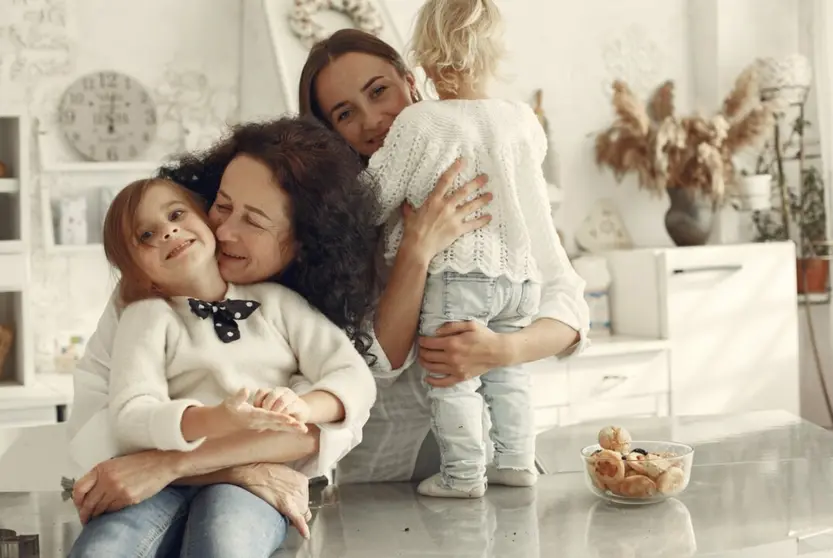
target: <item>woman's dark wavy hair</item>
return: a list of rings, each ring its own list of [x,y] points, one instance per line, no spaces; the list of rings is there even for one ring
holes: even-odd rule
[[[364,164],[344,140],[313,118],[284,117],[276,120],[235,125],[226,137],[205,152],[186,154],[159,170],[159,176],[180,184],[213,203],[226,167],[237,156],[246,155],[263,163],[272,171],[276,184],[285,190],[292,200],[292,221],[297,248],[296,257],[274,280],[296,291],[348,335],[359,352],[372,364],[375,359],[369,352],[372,340],[368,332],[374,303],[375,268],[374,264],[377,236],[374,220],[378,206],[373,187],[363,175]]]

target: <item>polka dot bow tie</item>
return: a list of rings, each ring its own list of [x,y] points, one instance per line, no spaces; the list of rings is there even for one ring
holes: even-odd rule
[[[259,302],[253,301],[229,299],[218,302],[207,302],[196,299],[190,298],[188,300],[191,311],[201,319],[212,316],[217,336],[225,343],[229,343],[240,338],[240,332],[236,320],[246,319],[260,306]]]

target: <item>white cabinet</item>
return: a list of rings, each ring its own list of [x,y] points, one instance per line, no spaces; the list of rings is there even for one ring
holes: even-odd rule
[[[532,403],[535,411],[536,428],[539,433],[555,427],[595,420],[625,416],[664,416],[668,414],[670,392],[668,343],[662,340],[620,336],[597,338],[588,350],[581,355],[562,360],[551,358],[528,364],[533,383]]]
[[[12,330],[13,340],[11,349],[0,366],[0,410],[4,409],[4,399],[11,396],[10,389],[31,384],[34,379],[32,327],[29,306],[30,273],[29,264],[30,231],[29,150],[29,137],[31,131],[28,118],[23,114],[0,110],[0,161],[4,166],[4,174],[0,179],[0,325]]]
[[[795,254],[792,242],[742,245],[638,250],[615,252],[608,255],[613,283],[611,294],[611,315],[617,333],[663,338],[670,342],[670,410],[673,415],[725,413],[779,408],[799,415],[799,376]]]

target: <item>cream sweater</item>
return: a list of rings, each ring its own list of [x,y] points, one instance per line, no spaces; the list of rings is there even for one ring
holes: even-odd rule
[[[460,156],[466,165],[454,184],[456,188],[484,172],[490,178],[485,190],[493,192],[494,198],[486,210],[493,218],[489,224],[460,238],[433,259],[429,269],[432,274],[448,270],[464,273],[478,271],[492,277],[506,276],[518,283],[528,279],[545,283],[573,270],[564,269],[569,264],[553,224],[542,165],[547,149],[547,139],[539,121],[530,107],[524,103],[495,99],[477,100],[423,101],[406,108],[395,120],[382,146],[370,159],[368,171],[378,183],[383,211],[378,221],[385,224],[385,260],[392,264],[404,232],[399,207],[406,200],[417,207],[423,204],[443,172]]]
[[[346,417],[340,424],[322,424],[319,455],[295,466],[310,477],[326,473],[361,440],[361,429],[367,420],[376,395],[376,386],[371,372],[344,332],[313,308],[297,293],[276,284],[263,283],[249,286],[230,285],[225,299],[249,301],[254,309],[247,317],[237,313],[238,340],[221,342],[221,335],[232,336],[227,327],[218,327],[212,313],[201,319],[192,309],[187,298],[145,300],[128,306],[120,317],[112,351],[109,409],[120,453],[131,453],[147,449],[188,451],[198,447],[203,440],[188,443],[181,434],[181,414],[190,405],[215,405],[245,386],[252,392],[259,388],[288,387],[301,394],[314,390],[328,391],[338,397],[344,405]],[[224,303],[215,303],[222,311]]]

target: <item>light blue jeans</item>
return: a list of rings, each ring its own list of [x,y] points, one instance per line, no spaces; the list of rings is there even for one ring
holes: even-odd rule
[[[432,416],[432,428],[441,452],[441,469],[444,483],[453,488],[469,490],[485,482],[486,455],[482,416],[484,399],[489,408],[492,424],[490,436],[495,452],[495,465],[499,468],[534,470],[535,436],[530,392],[532,380],[521,365],[493,369],[480,377],[445,388],[428,387]],[[529,281],[515,283],[504,277],[491,277],[478,273],[445,272],[428,276],[420,319],[420,335],[432,336],[441,325],[447,322],[476,320],[497,333],[512,333],[528,325],[538,311],[541,293],[540,284]]]
[[[217,484],[204,487],[168,487],[149,499],[116,512],[98,516],[85,525],[68,558],[171,558],[175,557],[192,558],[268,558],[280,547],[287,533],[287,520],[269,504],[242,488],[227,484]]]

